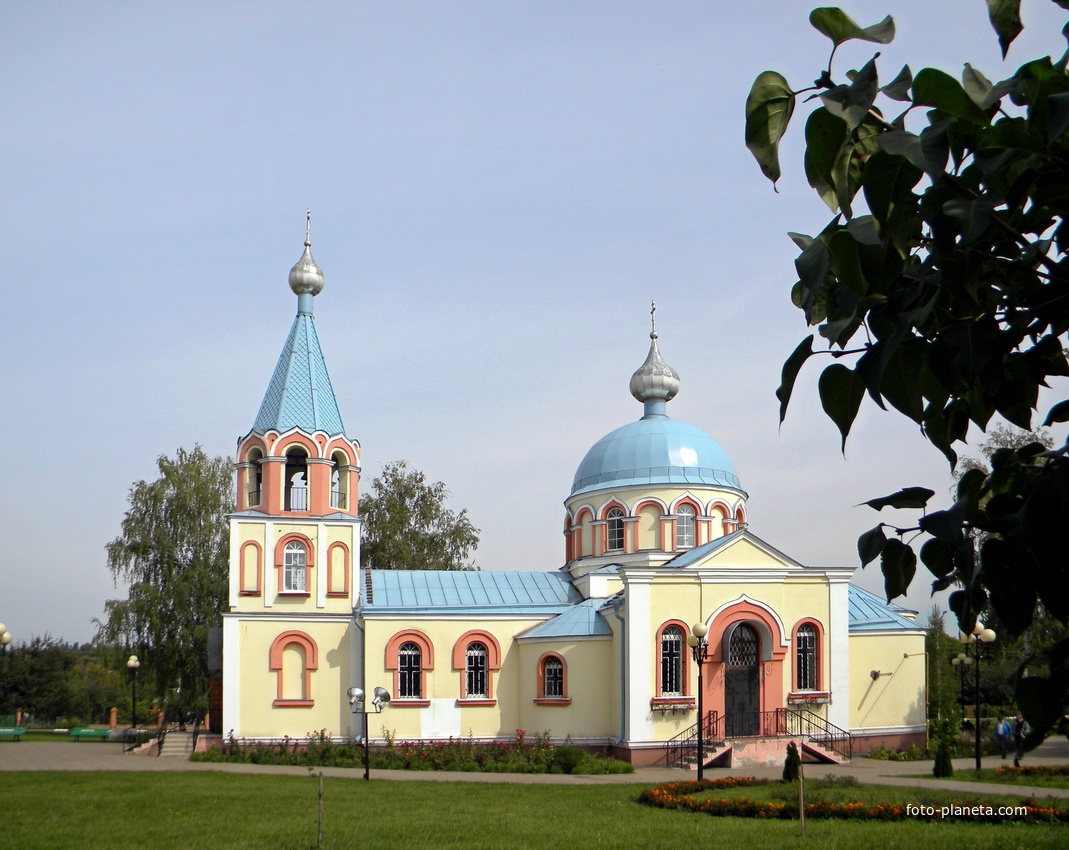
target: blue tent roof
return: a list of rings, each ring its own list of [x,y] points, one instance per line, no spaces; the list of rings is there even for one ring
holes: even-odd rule
[[[295,427],[310,434],[320,430],[331,435],[346,433],[327,370],[311,313],[299,312],[289,333],[253,426],[253,430],[263,433],[269,430],[284,432]]]

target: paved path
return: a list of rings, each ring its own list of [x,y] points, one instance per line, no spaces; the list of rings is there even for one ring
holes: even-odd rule
[[[106,742],[50,743],[0,741],[0,772],[19,771],[207,771],[308,776],[308,768],[302,767],[193,762],[177,757],[154,757],[124,754],[119,743]],[[966,794],[993,793],[1069,799],[1069,790],[915,777],[930,773],[931,761],[907,762],[878,761],[860,758],[847,765],[805,765],[807,778],[849,775],[864,783],[953,790]],[[372,770],[372,778],[408,781],[471,782],[545,784],[638,784],[651,785],[694,777],[694,772],[665,768],[645,768],[634,773],[603,776],[585,776],[386,770]],[[1025,765],[1069,765],[1069,741],[1060,736],[1049,740],[1023,760]],[[777,779],[782,775],[781,767],[708,769],[705,777],[750,776]],[[363,770],[347,768],[321,768],[325,776],[361,780]],[[965,773],[973,768],[973,759],[955,759],[954,771]],[[1003,764],[999,758],[987,758],[984,763],[987,768]]]

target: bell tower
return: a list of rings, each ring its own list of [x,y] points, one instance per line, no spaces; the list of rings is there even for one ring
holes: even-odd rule
[[[311,252],[309,212],[303,254],[289,273],[289,286],[297,297],[297,312],[250,431],[238,441],[236,456],[236,511],[230,518],[229,613],[224,615],[224,728],[249,738],[292,734],[294,728],[346,729],[349,717],[339,713],[350,678],[350,658],[320,666],[320,655],[348,644],[358,597],[360,444],[346,433],[320,345],[313,316],[314,298],[323,291],[324,277]]]

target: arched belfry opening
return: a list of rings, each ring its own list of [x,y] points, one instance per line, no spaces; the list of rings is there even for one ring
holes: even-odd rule
[[[306,451],[300,447],[292,447],[286,451],[285,480],[284,511],[305,511],[309,510],[308,487],[308,457]]]

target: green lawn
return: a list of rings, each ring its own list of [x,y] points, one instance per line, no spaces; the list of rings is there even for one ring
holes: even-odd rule
[[[786,847],[809,848],[915,848],[957,850],[964,846],[991,848],[1065,848],[1067,833],[1063,826],[808,821],[804,843],[794,822],[744,820],[649,808],[634,802],[643,785],[578,786],[425,782],[326,778],[324,785],[324,848],[382,847],[479,849],[484,848],[656,848],[668,846]],[[272,850],[316,847],[318,781],[314,777],[234,774],[210,772],[134,773],[7,772],[0,775],[0,797],[4,801],[0,847],[51,850],[128,847],[161,850],[201,848],[262,848]]]
[[[1054,776],[1039,774],[1022,774],[1014,772],[998,773],[996,769],[985,769],[980,771],[959,769],[949,779],[953,781],[966,781],[998,784],[1008,786],[1007,791],[1016,786],[1044,788],[1069,789],[1069,776]],[[923,778],[930,779],[935,778],[928,773]],[[1064,804],[1069,807],[1069,799]]]

